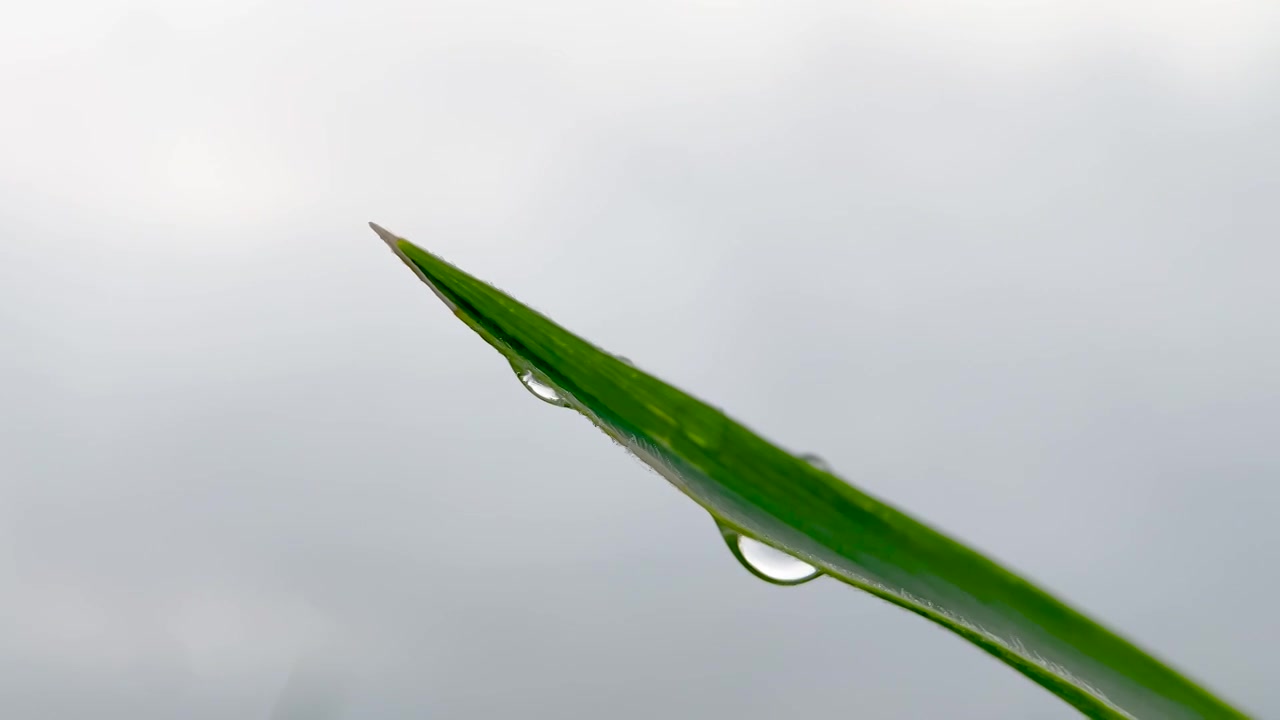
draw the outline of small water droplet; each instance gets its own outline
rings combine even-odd
[[[758,578],[777,585],[798,585],[813,580],[823,573],[811,565],[788,554],[740,533],[717,520],[716,524],[734,557],[749,571]]]
[[[799,454],[798,457],[818,469],[829,473],[833,470],[823,458],[816,454],[810,453]]]
[[[625,364],[633,367],[635,366],[634,362],[627,357],[622,355],[615,355],[614,357]]]
[[[512,367],[521,383],[532,395],[545,402],[558,406],[565,407],[567,403],[557,390],[542,380],[537,372],[531,369],[520,367],[513,362]]]

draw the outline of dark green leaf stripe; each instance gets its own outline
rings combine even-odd
[[[980,554],[768,442],[718,410],[599,349],[497,289],[374,225],[385,241],[460,318],[516,366],[533,371],[561,394],[565,401],[733,529],[792,554],[835,577],[946,627],[1008,664],[1093,718],[1241,718],[1242,714],[1148,654]]]

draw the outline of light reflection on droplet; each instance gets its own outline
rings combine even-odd
[[[521,383],[531,394],[544,402],[558,406],[565,407],[567,403],[557,390],[542,380],[536,372],[530,369],[520,367],[513,362],[512,367]]]
[[[783,585],[798,585],[812,580],[821,575],[821,571],[809,564],[773,547],[741,534],[717,520],[717,526],[734,557],[749,571],[758,578],[774,584]]]

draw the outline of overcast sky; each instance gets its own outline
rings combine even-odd
[[[784,446],[819,453],[849,481],[994,555],[1262,718],[1280,716],[1280,630],[1273,604],[1280,589],[1280,209],[1280,6],[1277,2],[627,2],[128,2],[10,3],[0,15],[0,717],[13,718],[783,718],[1072,718],[1071,708],[953,635],[833,580],[788,589],[764,585],[735,564],[705,513],[574,415],[532,400],[493,351],[453,318],[364,225],[372,219],[508,290],[586,337],[713,403]]]

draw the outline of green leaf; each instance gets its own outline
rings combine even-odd
[[[566,406],[578,411],[708,511],[725,527],[784,551],[841,580],[948,628],[1030,678],[1092,718],[1240,718],[1245,716],[1166,665],[988,558],[774,445],[711,406],[596,347],[504,293],[372,223],[374,230],[459,318],[510,361],[519,372],[527,372],[554,389]]]

